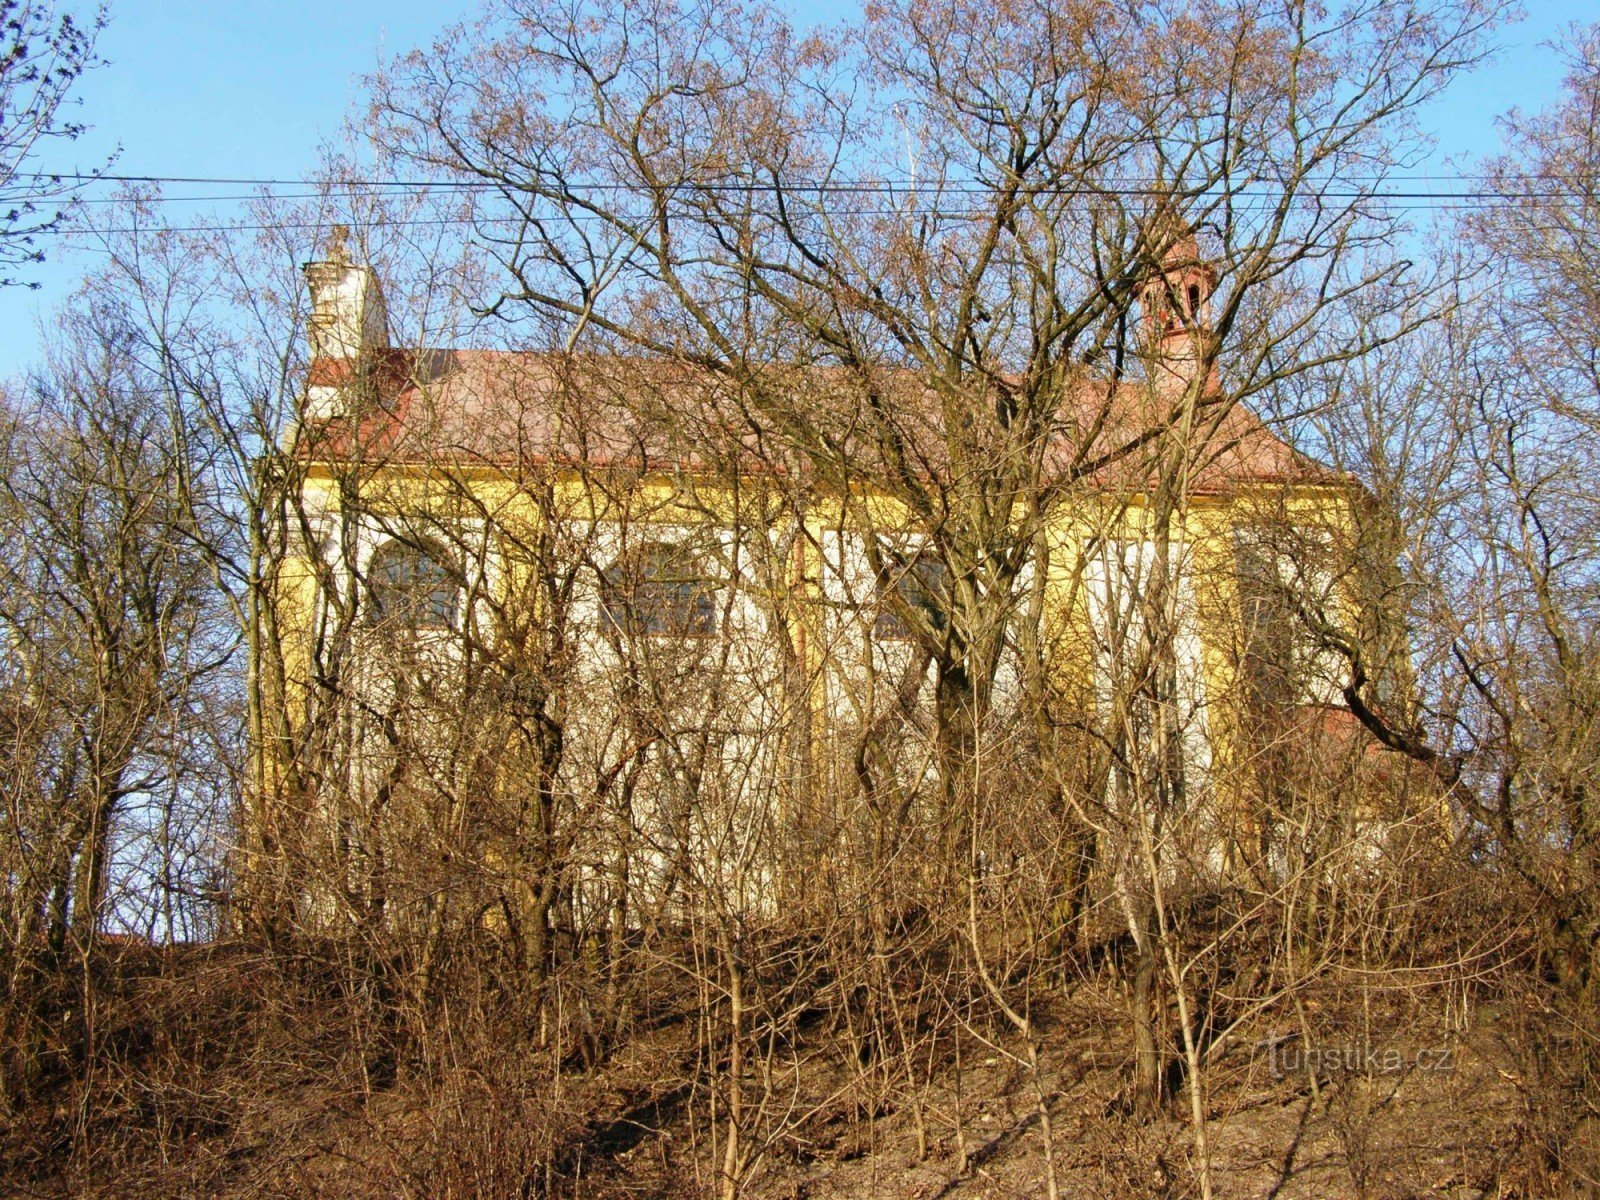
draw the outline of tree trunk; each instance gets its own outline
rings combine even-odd
[[[1163,1086],[1163,1056],[1159,1047],[1158,994],[1159,963],[1154,930],[1149,915],[1144,913],[1134,927],[1135,958],[1132,988],[1132,1012],[1135,1057],[1134,1108],[1139,1117],[1149,1118],[1155,1115],[1161,1105]]]

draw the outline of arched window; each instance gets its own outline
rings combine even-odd
[[[688,636],[714,633],[716,628],[715,585],[706,578],[696,555],[683,547],[666,543],[647,543],[622,558],[604,573],[602,602],[605,619],[612,628],[637,634],[660,636]]]
[[[874,637],[883,640],[909,640],[914,636],[900,603],[916,612],[934,630],[942,629],[947,622],[950,599],[949,572],[942,561],[924,551],[902,569],[894,571],[880,581],[877,614],[874,624]]]
[[[432,545],[416,545],[392,541],[381,546],[372,557],[367,574],[369,596],[368,615],[370,623],[392,628],[413,630],[454,628],[460,590],[442,550]]]

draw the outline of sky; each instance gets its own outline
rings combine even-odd
[[[300,179],[315,168],[320,144],[338,137],[345,115],[361,100],[360,78],[389,57],[432,41],[448,26],[471,15],[476,5],[402,0],[258,0],[225,4],[212,0],[110,0],[110,21],[98,45],[106,64],[80,81],[81,106],[72,115],[93,127],[80,141],[51,147],[38,165],[41,170],[88,170],[116,154],[112,171],[125,175],[219,179]],[[1448,179],[1500,144],[1495,118],[1512,107],[1536,111],[1558,95],[1563,72],[1559,57],[1547,44],[1567,26],[1597,17],[1591,0],[1526,0],[1527,18],[1499,35],[1499,58],[1456,83],[1421,116],[1439,144],[1426,170]],[[94,256],[46,243],[47,263],[28,272],[38,289],[0,288],[0,377],[15,376],[38,359],[41,326],[96,266]],[[853,8],[849,0],[811,5],[795,0],[790,7],[802,21],[830,20]],[[229,214],[231,202],[207,200],[168,208],[169,219]],[[170,184],[168,196],[241,195],[247,188]]]

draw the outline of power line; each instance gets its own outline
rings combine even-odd
[[[356,189],[375,199],[421,193],[518,191],[515,185],[480,179],[361,178],[323,181],[269,177],[28,172],[21,177],[91,183],[295,189],[288,193],[158,196],[146,200],[162,204],[211,204],[267,199],[312,201]],[[1358,181],[1445,180],[1467,185],[1470,176],[1453,174],[1346,176],[1338,180],[1300,181],[1305,190],[1289,197],[1290,203],[1365,202],[1390,212],[1463,213],[1501,207],[1524,207],[1588,192],[1578,187],[1502,189],[1350,189]],[[692,184],[684,190],[728,194],[806,193],[819,197],[881,197],[902,201],[893,208],[826,209],[823,215],[832,218],[891,215],[951,220],[975,219],[991,214],[986,210],[903,203],[914,195],[983,196],[995,189],[978,183],[949,183],[933,188],[903,180],[799,181],[780,183],[742,182]],[[292,220],[256,223],[220,221],[179,226],[152,225],[87,229],[85,233],[113,236],[156,233],[187,235],[326,229],[332,220]],[[1058,198],[1155,197],[1171,194],[1147,180],[1113,177],[1095,185],[1076,184],[1030,189],[1031,194]],[[515,218],[454,216],[417,218],[378,222],[389,229],[515,224]],[[1273,210],[1285,196],[1263,181],[1243,187],[1229,199],[1235,209],[1246,213]],[[562,185],[562,191],[575,195],[587,192],[633,192],[645,189],[622,182],[574,181]],[[1562,178],[1549,172],[1503,174],[1506,181],[1560,183]],[[559,220],[579,224],[603,222],[611,218],[579,211],[563,213]],[[99,205],[124,202],[118,197],[84,197],[84,202]],[[616,214],[617,222],[648,220],[651,214]],[[1224,197],[1201,190],[1196,198],[1217,204]],[[544,202],[560,203],[560,195],[541,195]]]
[[[223,223],[177,226],[168,226],[154,223],[142,226],[91,228],[82,233],[107,236],[142,234],[168,234],[189,235],[327,229],[341,222],[336,216],[323,220],[281,221],[258,223]],[[513,218],[447,217],[374,221],[374,228],[438,228],[473,225],[487,227],[517,223]],[[826,214],[834,217],[891,215],[956,220],[975,219],[993,215],[986,210],[965,211],[941,209],[915,208],[894,210],[870,209],[837,211]],[[1388,211],[1446,214],[1486,211],[1497,206],[1489,203],[1450,203],[1450,198],[1440,197],[1438,203],[1387,204]],[[606,218],[584,214],[570,214],[562,220],[578,224],[601,224]],[[649,214],[631,218],[616,218],[619,226],[626,221],[644,223],[651,219]],[[1265,212],[1270,205],[1260,204],[1242,208],[1247,212]],[[1533,207],[1527,203],[1516,207]]]
[[[324,181],[288,178],[134,174],[19,172],[16,177],[82,183],[218,186],[303,189],[294,198],[315,198],[332,190],[359,189],[374,191],[521,191],[515,183],[481,179],[336,179]],[[1454,174],[1343,176],[1320,183],[1349,186],[1350,190],[1322,190],[1318,180],[1298,180],[1307,199],[1369,199],[1403,201],[1487,201],[1552,199],[1587,190],[1576,185],[1545,190],[1493,188],[1464,191],[1434,188],[1390,191],[1354,187],[1361,182],[1428,180],[1476,182],[1476,177]],[[988,194],[996,187],[979,183],[947,183],[930,186],[925,182],[888,179],[875,181],[703,182],[684,185],[697,191],[762,194],[781,192],[832,195],[893,195],[931,191],[955,195]],[[1167,196],[1174,190],[1147,180],[1112,177],[1101,183],[1025,188],[1029,194],[1056,196]],[[567,181],[559,185],[564,192],[644,191],[640,185],[610,181]],[[1233,194],[1249,198],[1270,199],[1279,195],[1268,179],[1247,184]],[[1506,180],[1561,182],[1563,177],[1549,172],[1503,174]],[[261,198],[253,196],[154,197],[159,202],[197,202]],[[1201,188],[1196,195],[1205,196],[1210,189]],[[95,202],[116,202],[113,197]]]

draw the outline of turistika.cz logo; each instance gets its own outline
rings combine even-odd
[[[1270,1070],[1274,1078],[1309,1072],[1319,1075],[1359,1074],[1376,1075],[1398,1074],[1412,1071],[1429,1072],[1446,1072],[1455,1070],[1455,1047],[1447,1045],[1421,1047],[1409,1053],[1397,1046],[1382,1046],[1363,1040],[1339,1044],[1321,1045],[1308,1043],[1297,1034],[1287,1034],[1263,1039],[1255,1043],[1254,1050],[1266,1053]]]

